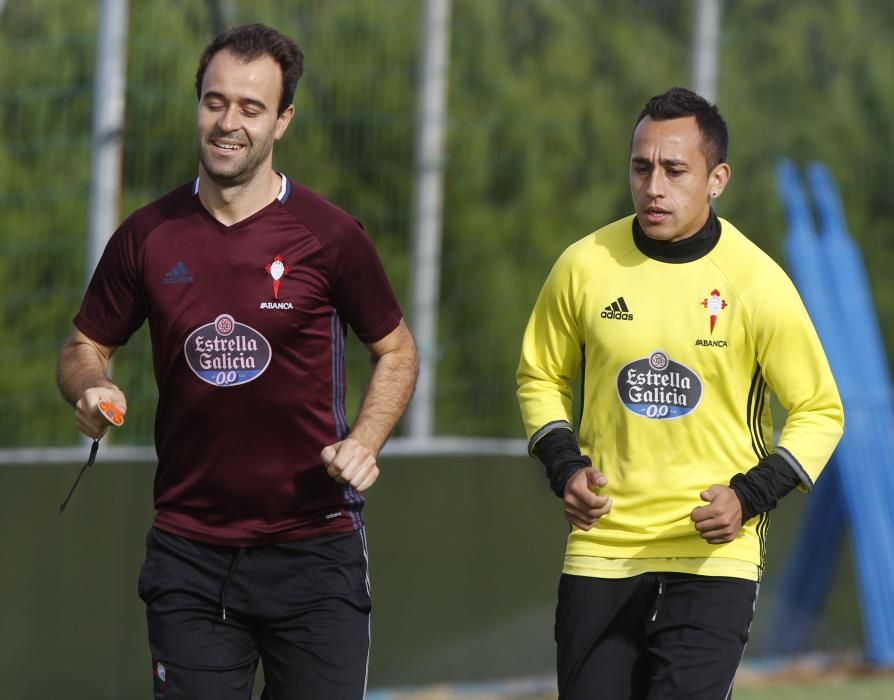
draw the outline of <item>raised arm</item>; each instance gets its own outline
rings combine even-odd
[[[405,323],[402,319],[398,326],[381,340],[367,344],[370,354],[372,367],[369,382],[354,426],[346,439],[324,448],[320,454],[329,475],[341,482],[349,483],[359,491],[369,488],[378,479],[379,471],[377,463],[378,453],[404,413],[412,395],[418,369],[418,359],[415,343]]]
[[[92,340],[75,327],[61,348],[57,369],[57,384],[64,398],[75,407],[75,416],[78,429],[88,437],[98,438],[105,434],[110,425],[100,412],[98,405],[100,401],[109,401],[118,407],[125,414],[127,409],[124,393],[108,378],[108,369],[110,360],[117,348],[103,345]]]
[[[576,271],[564,254],[556,263],[546,281],[536,302],[525,332],[517,375],[517,394],[528,438],[529,453],[539,459],[544,466],[551,488],[563,502],[565,518],[579,528],[589,530],[597,520],[611,510],[612,500],[608,497],[594,492],[608,484],[606,477],[592,466],[590,458],[581,454],[577,439],[572,429],[572,395],[571,382],[580,369],[583,356],[584,334],[578,321],[576,301]]]
[[[774,451],[763,456],[756,465],[743,474],[734,474],[728,485],[713,484],[700,497],[709,504],[692,510],[692,518],[701,536],[711,544],[720,544],[734,540],[744,523],[759,514],[771,511],[781,499],[795,489],[810,491],[833,452],[842,435],[844,424],[843,408],[834,378],[813,325],[793,284],[780,270],[774,277],[762,276],[761,283],[772,291],[752,311],[757,351],[757,361],[769,386],[788,414]]]

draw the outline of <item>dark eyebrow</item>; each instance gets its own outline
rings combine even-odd
[[[663,167],[668,168],[681,167],[683,168],[688,167],[688,163],[684,160],[676,159],[662,159],[659,162]],[[642,165],[651,165],[652,161],[646,157],[640,156],[635,156],[631,158],[631,164]]]
[[[236,101],[242,106],[250,105],[256,107],[262,110],[266,110],[267,108],[266,104],[261,101],[250,98],[243,98]],[[214,91],[207,91],[202,97],[203,101],[211,99],[218,99],[225,102],[229,100],[221,93]]]

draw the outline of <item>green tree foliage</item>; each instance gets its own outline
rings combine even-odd
[[[660,23],[637,23],[636,18],[644,3],[595,4],[534,0],[481,3],[457,2],[451,61],[449,152],[446,191],[438,423],[463,434],[519,435],[514,376],[523,329],[536,295],[555,258],[568,244],[629,211],[625,163],[633,120],[648,97],[686,79],[684,45]],[[643,50],[644,45],[665,57],[653,63]],[[688,18],[669,18],[682,32]]]
[[[830,167],[842,191],[850,230],[863,252],[887,346],[894,349],[894,285],[889,271],[894,263],[894,227],[889,223],[893,205],[889,191],[890,157],[894,144],[891,120],[894,115],[894,82],[889,78],[894,61],[894,4],[883,0],[833,0],[781,3],[770,0],[725,3],[720,100],[731,129],[730,157],[734,175],[721,204],[723,213],[741,225],[742,229],[779,260],[785,224],[776,198],[773,168],[777,159],[786,155],[801,164],[820,160]]]
[[[0,349],[0,445],[54,444],[64,416],[72,422],[55,389],[54,374],[55,356],[76,307],[84,273],[87,180],[89,168],[90,84],[93,63],[92,4],[85,4],[82,12],[63,17],[58,4],[47,0],[8,4],[0,21],[0,232],[0,287],[3,291],[0,316],[5,341]],[[71,444],[74,436],[67,436],[64,443]]]
[[[520,340],[529,310],[554,259],[572,241],[630,211],[626,164],[632,123],[649,96],[689,80],[693,3],[676,0],[453,0],[437,388],[437,434],[521,436],[513,384]],[[842,187],[852,232],[864,251],[888,347],[894,347],[894,286],[886,272],[894,262],[887,158],[893,147],[894,85],[888,76],[894,61],[894,6],[886,0],[744,1],[723,3],[718,102],[730,125],[733,180],[717,208],[780,261],[785,223],[775,193],[774,166],[779,157],[827,162]],[[0,283],[4,292],[0,312],[6,341],[0,349],[0,446],[72,444],[76,435],[69,411],[58,397],[53,379],[56,354],[83,292],[96,5],[92,0],[7,2],[0,17]],[[235,4],[234,22],[265,21],[296,37],[306,52],[306,71],[296,94],[297,119],[277,149],[276,166],[361,218],[376,243],[407,312],[420,0],[261,0]],[[196,175],[194,65],[227,4],[204,0],[131,3],[122,216]],[[116,359],[116,377],[128,391],[131,412],[120,441],[149,444],[155,398],[146,334],[141,332]],[[350,356],[351,411],[356,407],[366,370],[363,347],[355,341]]]

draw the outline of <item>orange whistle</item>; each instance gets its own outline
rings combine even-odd
[[[105,418],[112,424],[119,427],[124,423],[124,416],[120,409],[109,401],[100,401],[99,406],[100,410]]]

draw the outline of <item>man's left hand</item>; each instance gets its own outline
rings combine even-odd
[[[738,533],[742,526],[742,515],[741,504],[734,490],[727,486],[715,484],[699,494],[702,500],[706,501],[708,505],[697,507],[691,512],[691,517],[701,537],[711,544],[721,544],[733,541]]]
[[[358,491],[364,491],[374,484],[380,473],[376,460],[376,456],[367,448],[358,441],[349,437],[344,440],[325,447],[321,452],[321,457],[328,474],[338,482],[350,484]]]

